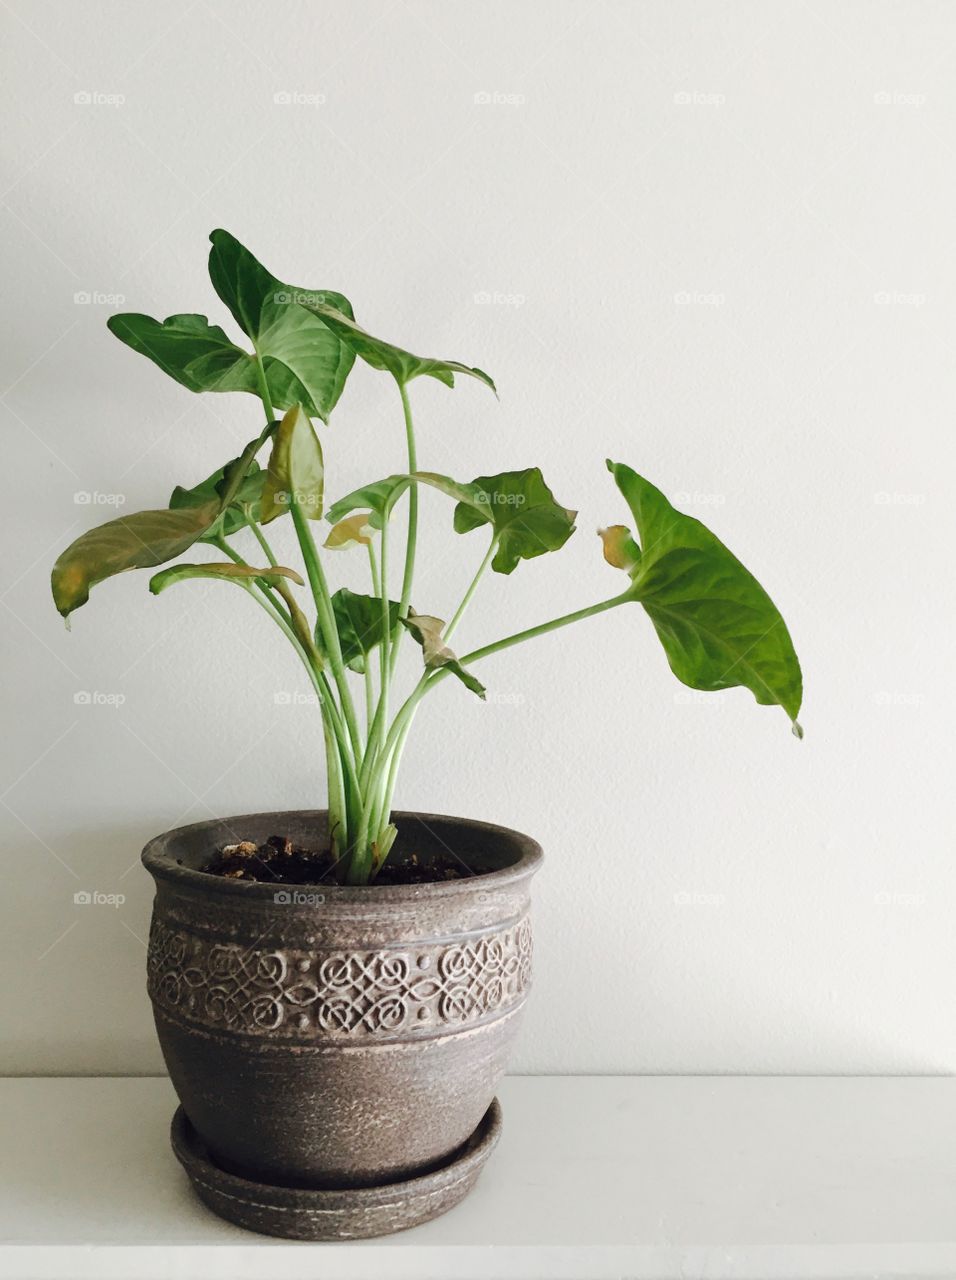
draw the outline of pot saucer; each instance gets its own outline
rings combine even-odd
[[[309,1241],[358,1239],[379,1236],[412,1227],[441,1215],[459,1203],[471,1189],[499,1137],[501,1128],[501,1107],[495,1098],[469,1140],[440,1167],[420,1176],[375,1187],[348,1189],[308,1189],[284,1187],[245,1179],[218,1168],[180,1105],[171,1125],[171,1144],[200,1199],[218,1216],[247,1229],[274,1236]]]

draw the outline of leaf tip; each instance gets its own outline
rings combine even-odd
[[[795,718],[791,725],[791,733],[799,740],[803,740],[804,736],[804,731],[802,725]]]

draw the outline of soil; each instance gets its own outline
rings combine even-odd
[[[339,867],[329,850],[321,851],[305,849],[294,846],[292,841],[282,836],[271,836],[266,842],[258,846],[253,842],[246,841],[226,846],[216,851],[201,870],[206,873],[220,877],[260,882],[307,885],[339,883]],[[401,885],[431,883],[462,879],[474,874],[452,855],[443,853],[421,863],[416,853],[410,853],[395,861],[387,860],[375,877],[375,885]]]

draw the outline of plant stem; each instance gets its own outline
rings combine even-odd
[[[403,619],[407,616],[413,582],[417,540],[418,484],[411,484],[409,490],[408,525],[405,564],[401,591],[399,616]],[[404,382],[398,382],[401,398],[406,432],[407,454],[407,468],[409,475],[417,471],[417,455],[413,421],[407,386]]]
[[[497,548],[497,538],[493,537],[486,554],[451,620],[446,627],[442,638],[447,641],[456,628],[468,605],[483,575],[491,561]]]
[[[339,637],[331,606],[328,588],[308,519],[302,512],[293,494],[290,508],[316,606],[319,625],[351,741],[355,759],[361,759],[362,746],[350,690],[347,681]]]
[[[245,512],[247,526],[252,532],[264,553],[269,563],[272,567],[276,567],[278,562],[258,523],[249,516],[248,512]]]

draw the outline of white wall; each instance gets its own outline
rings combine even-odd
[[[137,860],[146,837],[213,814],[322,803],[321,742],[314,710],[276,705],[275,692],[301,688],[295,665],[237,592],[198,584],[153,599],[141,574],[103,585],[66,634],[47,594],[50,562],[72,537],[112,512],[75,502],[76,492],[123,495],[126,510],[162,504],[175,482],[194,482],[234,453],[260,419],[252,397],[193,397],[107,334],[111,310],[204,311],[233,327],[204,276],[208,231],[228,227],[282,279],[345,290],[366,326],[415,350],[480,364],[498,380],[500,405],[479,385],[414,384],[423,465],[462,477],[540,463],[560,500],[581,510],[578,533],[564,551],[487,582],[459,635],[465,648],[608,594],[617,586],[592,530],[627,517],[603,464],[607,454],[632,463],[710,524],[764,581],[789,621],[806,673],[805,742],[748,694],[690,695],[672,679],[650,624],[635,605],[487,662],[488,706],[447,684],[422,716],[397,799],[401,805],[490,818],[534,833],[549,857],[536,886],[538,984],[516,1067],[522,1071],[943,1072],[956,1070],[953,795],[953,473],[956,161],[955,9],[931,3],[425,3],[4,0],[3,29],[4,460],[3,685],[2,1067],[12,1072],[152,1072],[161,1068],[142,984],[151,885]],[[402,466],[401,416],[389,380],[358,367],[326,438],[333,495]],[[416,606],[447,617],[483,548],[448,531],[448,503],[432,494]],[[73,906],[79,889],[126,895],[121,908]],[[79,691],[122,696],[122,706],[75,704]],[[81,290],[126,301],[75,304]],[[322,101],[275,103],[282,92]],[[512,299],[479,306],[481,291]]]

